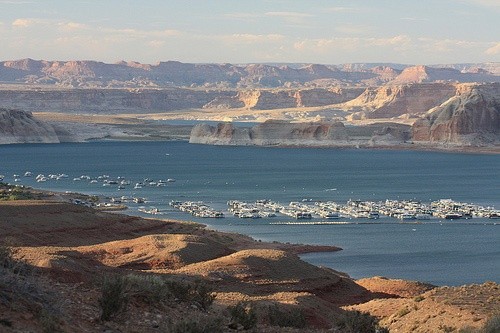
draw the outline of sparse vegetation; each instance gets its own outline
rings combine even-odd
[[[404,307],[405,308],[401,308],[397,313],[396,316],[400,318],[405,316],[406,315],[411,312],[408,308]]]
[[[424,296],[420,295],[416,296],[415,296],[413,300],[416,302],[420,302],[424,300],[425,298]]]
[[[240,325],[246,330],[250,329],[255,327],[257,323],[257,315],[254,306],[248,306],[244,303],[240,302],[234,306],[229,308],[229,310],[231,317],[231,321],[230,328],[235,329]]]
[[[98,301],[99,305],[101,309],[101,314],[100,319],[104,321],[110,320],[114,316],[121,311],[125,309],[129,299],[129,294],[127,288],[128,282],[126,277],[118,276],[108,276],[103,279],[101,291],[101,296]]]
[[[459,333],[499,333],[500,331],[500,315],[496,315],[487,320],[483,327],[479,328],[467,327],[465,327],[459,330]]]
[[[57,308],[58,303],[53,298],[53,296],[47,291],[42,279],[37,273],[34,268],[23,261],[14,258],[15,251],[11,247],[0,246],[0,305],[7,305],[11,310],[30,313],[38,320],[43,333],[53,333],[60,332],[60,322],[56,319],[59,315]],[[7,318],[1,318],[0,324],[7,327],[11,327],[14,323]]]
[[[133,300],[145,303],[151,305],[160,304],[176,300],[182,302],[188,303],[206,311],[212,304],[215,298],[213,290],[206,282],[199,280],[192,282],[188,282],[171,280],[156,276],[137,275],[132,274],[125,276],[108,276],[103,279],[101,287],[101,296],[98,302],[101,309],[101,320],[106,321],[110,319],[125,309],[129,301]]]
[[[277,305],[268,307],[269,324],[273,326],[285,327],[302,328],[306,327],[306,321],[305,316],[302,310],[298,308],[295,308],[287,310],[282,309]]]
[[[367,333],[388,333],[389,331],[385,328],[380,326],[377,319],[367,313],[356,311],[345,311],[336,321],[336,325],[338,329],[342,332],[349,333],[356,333],[360,332]]]
[[[165,333],[219,333],[224,332],[223,319],[219,317],[211,316],[206,316],[194,315],[192,316],[173,324],[170,324]]]
[[[39,198],[30,190],[26,189],[23,187],[14,186],[1,183],[0,186],[0,201],[26,200],[31,200]]]

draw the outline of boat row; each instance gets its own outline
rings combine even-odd
[[[168,204],[172,207],[181,211],[189,213],[194,216],[204,218],[223,218],[225,217],[223,212],[214,209],[207,204],[202,201],[172,201]]]

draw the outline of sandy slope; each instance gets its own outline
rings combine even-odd
[[[16,251],[16,256],[39,268],[49,280],[39,285],[55,298],[54,302],[67,304],[60,309],[62,326],[77,332],[103,330],[104,324],[95,320],[99,316],[98,291],[92,281],[106,272],[147,274],[192,280],[201,277],[212,283],[218,296],[212,312],[240,301],[250,301],[261,305],[278,303],[283,305],[302,308],[310,325],[327,329],[342,311],[341,306],[367,311],[381,318],[383,323],[400,332],[410,332],[415,325],[422,331],[433,331],[441,321],[443,326],[453,322],[456,327],[467,325],[479,326],[498,309],[500,302],[498,285],[493,283],[482,286],[468,286],[461,288],[438,288],[415,282],[377,278],[354,281],[340,273],[303,262],[296,254],[307,251],[333,251],[332,247],[314,247],[258,242],[246,236],[211,231],[198,224],[140,218],[119,214],[99,212],[92,209],[67,203],[46,200],[34,201],[0,202],[0,245],[8,245]],[[135,312],[128,311],[124,321],[117,320],[107,324],[120,331],[151,332],[151,320],[162,322],[166,320],[164,309],[148,309],[139,304],[130,304]],[[0,296],[0,319],[5,319],[19,329],[11,332],[37,327],[39,321],[21,300],[12,300],[21,311],[15,311],[15,307],[5,305]],[[183,318],[190,309],[176,306],[168,309],[170,318]],[[408,308],[411,313],[400,315],[402,306]],[[422,299],[414,300],[419,294]]]

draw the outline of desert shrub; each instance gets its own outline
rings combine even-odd
[[[424,300],[425,298],[424,296],[420,295],[417,296],[413,298],[415,299],[412,299],[416,302],[420,302]]]
[[[244,303],[240,302],[233,307],[228,308],[231,317],[231,321],[230,328],[236,328],[240,325],[246,330],[250,329],[255,327],[257,323],[257,316],[254,306],[247,307]]]
[[[127,304],[129,300],[128,288],[128,284],[127,277],[115,276],[108,276],[103,278],[101,289],[101,296],[98,301],[99,305],[101,309],[101,314],[100,319],[104,321],[110,320],[114,316],[125,309]]]
[[[268,307],[268,311],[269,321],[270,325],[275,326],[283,327],[304,328],[306,325],[306,321],[304,313],[301,309],[295,308],[288,310],[283,310],[277,305]]]
[[[496,315],[489,319],[488,319],[483,328],[483,332],[486,333],[499,333],[500,331],[500,315]]]
[[[438,326],[438,330],[439,329],[444,332],[446,333],[450,333],[456,330],[456,328],[452,326],[448,326],[443,324],[441,324]]]
[[[189,298],[191,287],[189,283],[183,281],[169,280],[170,281],[166,281],[167,287],[170,292],[174,298],[180,301],[186,302],[189,301]]]
[[[336,325],[339,330],[346,333],[355,333],[359,332],[368,333],[384,333],[389,331],[386,328],[380,327],[377,318],[372,316],[367,313],[363,313],[358,311],[346,311],[340,316],[336,320]]]
[[[166,280],[158,276],[144,275],[137,275],[129,274],[126,278],[130,296],[136,299],[138,299],[146,303],[151,304],[160,303],[168,300],[172,298],[172,294],[166,281]]]
[[[202,309],[207,310],[211,305],[215,299],[215,295],[212,288],[203,280],[198,280],[194,282],[188,282],[171,280],[167,282],[168,288],[173,297],[178,300],[182,302],[187,302],[196,305]]]
[[[397,313],[396,316],[398,317],[402,317],[406,315],[411,312],[408,308],[404,307],[405,308],[401,308]]]
[[[36,196],[29,190],[20,187],[7,185],[5,189],[0,191],[0,200],[4,201],[21,200],[27,200],[36,199]]]
[[[126,276],[108,276],[103,279],[101,285],[101,291],[102,295],[98,301],[101,309],[101,320],[109,320],[116,314],[125,309],[129,301],[134,300],[153,305],[167,302],[174,299],[178,301],[192,304],[203,310],[207,310],[216,298],[212,288],[205,282],[201,280],[193,282],[175,281],[152,275],[139,275],[131,274]]]
[[[200,309],[207,310],[211,306],[215,299],[215,295],[212,288],[205,282],[201,280],[198,280],[193,283],[191,288],[190,297],[191,302],[202,308]]]
[[[221,333],[224,331],[223,322],[222,318],[218,317],[211,316],[205,317],[199,315],[195,315],[184,319],[180,321],[169,325],[166,331],[168,333]]]

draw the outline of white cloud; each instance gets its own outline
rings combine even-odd
[[[282,18],[285,22],[297,25],[302,25],[306,23],[307,23],[307,19],[311,18],[314,16],[312,14],[299,12],[277,11],[279,12],[266,12],[264,15],[268,17],[273,17]]]
[[[33,25],[36,24],[37,21],[33,19],[23,18],[18,18],[12,22],[12,26],[16,27],[20,27],[25,28]]]
[[[261,34],[233,34],[220,37],[226,42],[231,43],[257,43],[276,42],[284,39],[285,37],[283,35],[275,34],[269,34],[265,35]]]
[[[500,54],[500,42],[497,42],[496,44],[488,48],[485,52],[486,54],[491,55],[495,55]]]
[[[61,22],[57,25],[63,30],[72,31],[85,30],[89,30],[90,28],[88,25],[80,23],[74,22]]]

